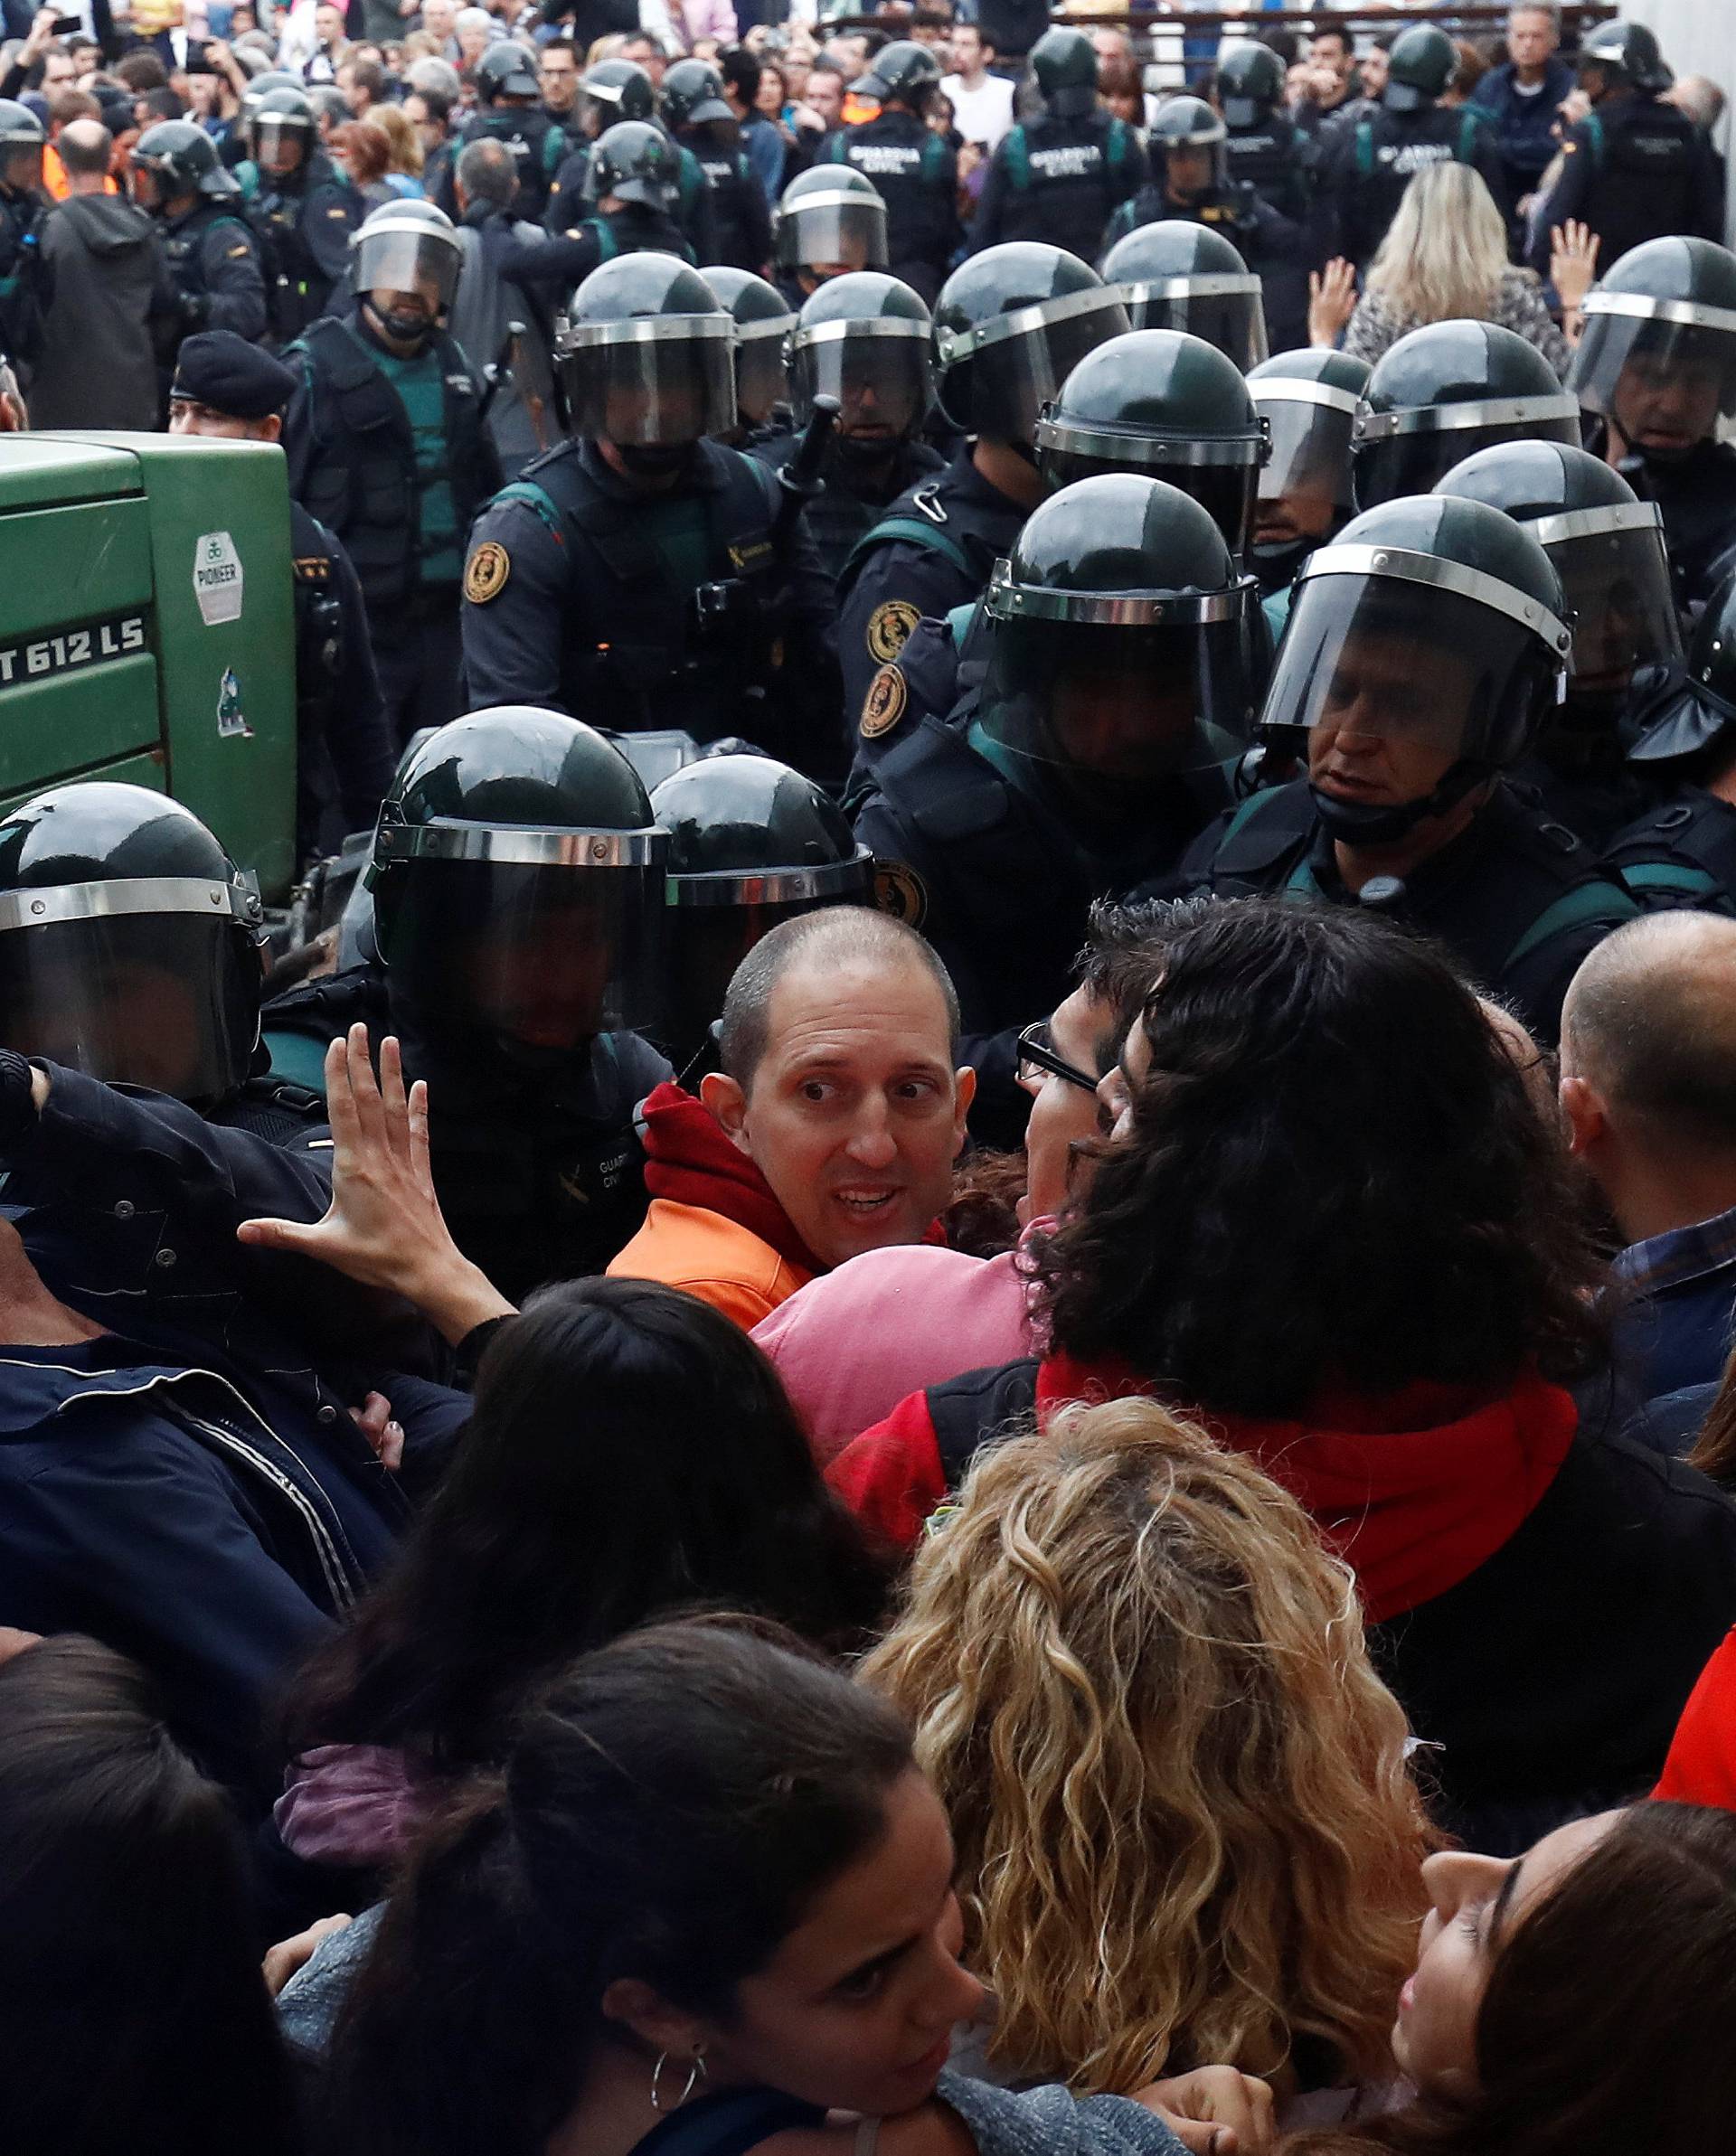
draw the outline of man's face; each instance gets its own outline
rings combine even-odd
[[[667,63],[660,46],[647,37],[630,38],[620,51],[620,57],[630,61],[645,69],[651,78],[654,87],[660,86]]]
[[[1329,469],[1323,464],[1301,466],[1290,475],[1286,490],[1269,494],[1262,491],[1257,500],[1252,538],[1256,545],[1284,546],[1305,541],[1322,541],[1330,534],[1337,513],[1336,492]]]
[[[344,34],[344,18],[335,6],[322,5],[316,9],[315,21],[316,39],[322,47],[329,50],[341,42]]]
[[[445,130],[443,124],[431,117],[423,100],[413,93],[403,100],[403,110],[417,132],[425,150],[432,151],[444,140]]]
[[[571,109],[576,98],[579,76],[575,55],[570,48],[552,45],[544,49],[539,65],[539,80],[544,105],[552,112],[564,113]]]
[[[281,416],[274,414],[259,419],[242,419],[191,399],[172,394],[168,428],[170,434],[211,438],[274,442],[280,438]]]
[[[975,1074],[952,1069],[946,1007],[939,986],[920,962],[895,957],[791,965],[770,994],[767,1046],[745,1096],[727,1077],[703,1080],[705,1101],[736,1145],[756,1163],[806,1246],[828,1267],[868,1249],[919,1242],[948,1197],[953,1163],[962,1146]]]
[[[1533,10],[1516,10],[1510,18],[1505,33],[1510,60],[1517,69],[1527,71],[1540,70],[1557,49],[1558,41],[1552,23],[1548,15]]]
[[[984,52],[980,31],[976,24],[958,24],[952,33],[951,44],[954,70],[962,76],[971,78],[980,71],[984,64]]]
[[[1666,361],[1660,354],[1635,353],[1623,368],[1611,400],[1615,425],[1632,447],[1663,457],[1684,455],[1715,431],[1724,380],[1723,368],[1709,357],[1678,356]]]
[[[76,70],[71,54],[52,52],[45,56],[42,65],[42,87],[45,92],[60,87],[70,87],[75,79]]]
[[[458,40],[462,63],[467,67],[473,67],[487,49],[492,41],[490,28],[478,24],[466,26],[459,33]],[[503,99],[495,101],[505,104],[512,101]]]
[[[412,316],[428,330],[437,325],[443,302],[439,286],[432,278],[418,278],[413,287],[401,289],[380,287],[371,289],[368,296],[378,314],[407,319]]]
[[[844,86],[842,77],[829,70],[811,71],[807,80],[806,101],[828,129],[837,127],[841,116]]]
[[[422,11],[424,26],[443,45],[452,38],[456,14],[454,0],[426,0]]]
[[[262,169],[274,178],[286,178],[299,170],[305,160],[307,146],[300,129],[261,128],[258,160]]]
[[[1431,645],[1425,651],[1395,636],[1364,632],[1348,636],[1338,656],[1321,716],[1308,736],[1308,775],[1311,782],[1335,799],[1372,807],[1394,806],[1428,797],[1458,759],[1477,664],[1476,657]]]
[[[1331,75],[1340,84],[1349,77],[1352,63],[1350,42],[1339,32],[1322,32],[1316,36],[1309,48],[1309,64],[1311,68]]]
[[[1389,69],[1389,57],[1386,52],[1375,47],[1358,63],[1363,95],[1371,99],[1379,99],[1387,82]]]
[[[1018,1081],[1033,1100],[1025,1134],[1027,1186],[1019,1218],[1025,1223],[1057,1216],[1069,1197],[1079,1195],[1093,1163],[1079,1157],[1074,1149],[1097,1135],[1099,1127],[1096,1091],[1050,1071],[1034,1068]],[[1114,1012],[1081,988],[1074,990],[1055,1010],[1047,1026],[1048,1046],[1083,1078],[1099,1080],[1105,1058],[1112,1062]]]
[[[1169,146],[1165,153],[1168,192],[1172,199],[1179,202],[1193,202],[1203,196],[1212,184],[1213,160],[1210,146],[1183,144]]]

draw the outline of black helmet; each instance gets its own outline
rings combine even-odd
[[[794,271],[837,273],[887,267],[888,258],[886,204],[871,180],[848,165],[818,165],[795,178],[784,191],[773,220],[776,259],[779,267]]]
[[[1625,445],[1665,463],[1684,456],[1716,431],[1718,419],[1736,416],[1736,254],[1706,239],[1675,236],[1650,240],[1624,254],[1585,299],[1583,333],[1571,368],[1568,384],[1584,408],[1609,419]]]
[[[1114,472],[1082,480],[1050,496],[1031,513],[1008,559],[996,565],[984,598],[988,654],[976,720],[999,759],[1018,759],[1032,786],[1099,827],[1147,818],[1175,777],[1236,757],[1247,740],[1252,712],[1244,657],[1246,618],[1256,602],[1252,579],[1241,576],[1214,523],[1199,504],[1161,480]]]
[[[1483,502],[1525,524],[1551,559],[1561,579],[1575,636],[1570,664],[1569,695],[1623,699],[1638,668],[1680,664],[1682,646],[1660,510],[1653,503],[1641,503],[1625,479],[1602,460],[1581,449],[1553,442],[1520,441],[1484,449],[1447,473],[1435,493]]]
[[[160,213],[170,201],[184,195],[230,196],[241,193],[239,184],[221,162],[212,137],[200,127],[185,121],[164,121],[144,131],[128,155],[129,174],[147,174],[154,184],[155,200],[143,205]],[[136,183],[132,188],[136,200],[138,193]]]
[[[1080,259],[1047,242],[1023,241],[997,244],[969,258],[947,279],[934,310],[938,400],[948,420],[968,434],[1030,445],[1043,405],[1056,395],[1072,369],[1086,353],[1130,326],[1121,297]]]
[[[656,116],[656,93],[648,72],[637,63],[623,60],[607,60],[587,70],[579,85],[583,116],[595,120],[599,130],[622,120],[650,121]]]
[[[701,758],[664,779],[649,796],[653,815],[671,838],[666,867],[670,991],[665,1004],[668,1037],[684,1056],[703,1044],[735,968],[758,940],[783,920],[832,904],[872,905],[874,874],[872,852],[857,844],[843,812],[817,784],[768,757],[742,754]]]
[[[452,303],[464,258],[452,221],[431,202],[405,199],[387,203],[369,213],[348,242],[354,254],[354,286],[358,294],[420,292],[433,305],[436,318],[443,317]]]
[[[31,108],[14,99],[0,99],[0,178],[7,185],[27,190],[41,187],[42,154],[46,142],[45,130]]]
[[[1427,24],[1412,25],[1400,33],[1390,48],[1387,80],[1382,93],[1382,103],[1394,112],[1415,111],[1438,100],[1448,86],[1458,65],[1458,56],[1452,40],[1439,28]]]
[[[1241,373],[1222,353],[1195,336],[1172,330],[1137,330],[1112,339],[1087,355],[1070,373],[1057,399],[1044,405],[1035,435],[1038,467],[1052,486],[1061,487],[1101,472],[1132,469],[1167,481],[1203,504],[1231,551],[1240,556],[1247,544],[1258,473],[1269,453],[1267,433]]]
[[[1227,131],[1223,118],[1203,99],[1185,92],[1168,96],[1156,111],[1147,133],[1147,146],[1154,178],[1169,199],[1194,202],[1222,193],[1227,184]]]
[[[1184,330],[1216,346],[1242,372],[1264,360],[1269,350],[1260,282],[1228,239],[1188,219],[1168,219],[1137,228],[1116,242],[1103,260],[1102,274],[1121,293],[1133,327]]]
[[[1612,20],[1597,24],[1580,38],[1578,57],[1581,76],[1590,67],[1600,70],[1607,75],[1618,78],[1642,93],[1657,93],[1671,87],[1675,75],[1663,58],[1655,33],[1646,25]]]
[[[1429,495],[1389,501],[1359,515],[1302,567],[1260,722],[1266,731],[1309,729],[1312,786],[1320,818],[1336,838],[1373,844],[1394,842],[1428,816],[1445,814],[1486,779],[1522,758],[1559,692],[1571,644],[1559,579],[1542,546],[1514,520],[1479,502]],[[1411,750],[1432,749],[1439,774],[1425,792],[1401,801],[1335,781],[1356,740],[1401,738]]]
[[[927,46],[909,40],[897,40],[883,45],[872,60],[866,71],[850,85],[853,94],[873,99],[883,104],[896,99],[920,113],[930,100],[940,81],[942,71],[938,59]]]
[[[734,425],[733,324],[700,273],[671,255],[636,250],[601,264],[582,281],[556,326],[556,356],[575,433],[626,446],[666,447],[687,445]]]
[[[532,60],[524,47],[510,40],[501,40],[490,45],[475,66],[474,78],[478,103],[486,107],[508,99],[534,100],[540,94]]]
[[[302,76],[290,71],[272,69],[262,71],[249,81],[241,94],[241,115],[244,124],[250,126],[259,106],[267,96],[277,90],[288,89],[305,95],[307,87]]]
[[[1631,714],[1639,731],[1628,756],[1633,762],[1654,763],[1694,755],[1715,742],[1727,741],[1736,723],[1736,574],[1734,570],[1713,589],[1690,638],[1684,660],[1664,673],[1645,702]]]
[[[250,137],[252,156],[266,175],[275,173],[274,157],[280,150],[294,149],[297,155],[284,170],[292,170],[307,162],[316,136],[315,111],[303,88],[273,89],[259,99],[252,110]]]
[[[708,286],[734,323],[735,398],[739,419],[750,428],[767,425],[776,407],[787,395],[786,342],[797,318],[777,288],[753,273],[726,266],[709,266],[703,273]]]
[[[1308,552],[1343,525],[1353,511],[1351,466],[1354,422],[1371,372],[1368,363],[1336,351],[1306,347],[1277,355],[1249,372],[1247,388],[1269,432],[1272,454],[1260,474],[1250,564],[1269,592],[1288,583]]]
[[[1272,48],[1249,38],[1228,43],[1221,50],[1215,84],[1218,104],[1230,132],[1244,132],[1260,126],[1283,99],[1286,87],[1285,65]]]
[[[1392,344],[1373,369],[1356,426],[1353,474],[1355,502],[1362,510],[1401,495],[1422,493],[1469,454],[1496,442],[1532,439],[1579,446],[1579,408],[1539,349],[1510,330],[1484,321],[1448,320],[1413,329]]]
[[[1098,55],[1089,37],[1079,30],[1056,24],[1045,32],[1030,51],[1029,62],[1047,112],[1059,118],[1080,118],[1093,111],[1097,104]]]
[[[804,427],[811,418],[816,395],[835,397],[842,407],[838,447],[847,451],[852,442],[877,456],[917,434],[931,401],[930,314],[919,294],[901,280],[880,271],[843,276],[825,283],[803,305],[788,345],[791,398],[797,424]]]
[[[621,120],[609,127],[593,146],[586,164],[583,193],[588,203],[615,198],[667,212],[676,202],[679,195],[680,167],[677,148],[662,129],[648,121]]]
[[[723,80],[719,70],[708,61],[691,59],[679,61],[666,71],[661,88],[660,98],[663,120],[672,129],[719,120],[733,120],[736,117],[725,96]]]
[[[428,1039],[472,1054],[491,1049],[514,1064],[584,1054],[596,1033],[642,1022],[654,1014],[667,835],[655,825],[646,791],[629,763],[600,733],[559,712],[525,706],[502,706],[471,713],[436,730],[404,760],[380,812],[368,880],[373,893],[377,939],[394,993]]]
[[[239,1087],[247,1076],[258,1037],[263,976],[262,913],[255,880],[237,868],[215,836],[191,811],[161,794],[131,785],[85,780],[54,788],[10,811],[0,823],[0,1044],[110,1081],[147,1086],[197,1106],[212,1106]]]

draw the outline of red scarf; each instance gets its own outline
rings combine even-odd
[[[812,1277],[829,1269],[807,1249],[755,1163],[736,1147],[701,1100],[667,1080],[648,1095],[638,1112],[646,1159],[645,1182],[650,1196],[718,1213],[766,1242],[787,1263]]]
[[[1577,1408],[1566,1391],[1529,1373],[1493,1401],[1465,1389],[1420,1381],[1384,1396],[1325,1390],[1306,1419],[1264,1420],[1203,1412],[1197,1417],[1213,1436],[1252,1458],[1308,1511],[1327,1546],[1355,1569],[1369,1621],[1379,1624],[1438,1596],[1465,1579],[1508,1541],[1548,1490],[1568,1453],[1577,1427]],[[1036,1406],[1042,1418],[1067,1401],[1126,1397],[1148,1389],[1126,1365],[1082,1365],[1053,1354],[1039,1369]]]

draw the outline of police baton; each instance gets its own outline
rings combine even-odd
[[[518,321],[509,321],[500,347],[495,358],[486,368],[484,373],[485,390],[478,407],[478,421],[485,419],[495,399],[503,385],[513,377],[513,362],[515,347],[526,333],[525,325]]]
[[[821,393],[813,399],[813,413],[791,457],[776,473],[782,495],[774,519],[771,538],[774,548],[781,553],[794,531],[803,507],[823,490],[821,469],[829,443],[842,413],[838,399]]]

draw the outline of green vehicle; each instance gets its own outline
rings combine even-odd
[[[126,782],[169,793],[207,823],[239,865],[254,870],[267,904],[283,902],[293,880],[297,737],[291,551],[285,457],[276,446],[148,434],[18,433],[0,438],[0,814],[49,786],[87,777]]]

